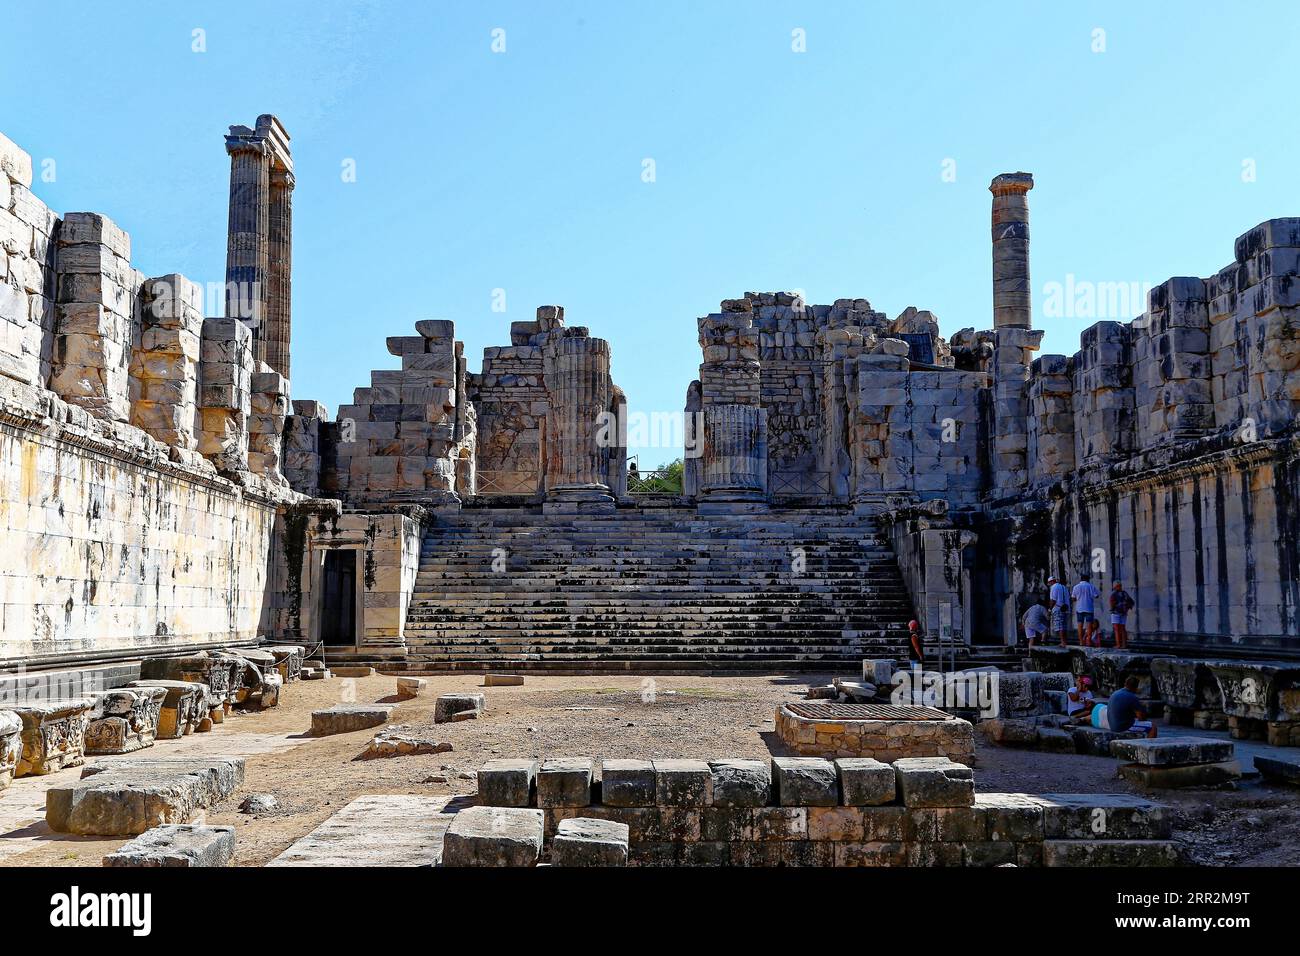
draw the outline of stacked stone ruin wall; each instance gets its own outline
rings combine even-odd
[[[276,628],[282,606],[276,524],[281,507],[294,498],[280,472],[280,437],[289,408],[287,380],[252,361],[250,326],[236,319],[204,319],[201,289],[181,275],[148,278],[131,266],[130,236],[105,216],[94,213],[55,214],[32,193],[32,165],[28,154],[0,135],[0,503],[0,662],[12,664],[249,641]]]

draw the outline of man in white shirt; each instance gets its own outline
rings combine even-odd
[[[1091,623],[1095,618],[1095,603],[1100,596],[1100,591],[1091,583],[1089,574],[1085,572],[1080,575],[1080,579],[1071,592],[1076,615],[1078,637],[1080,646],[1086,646],[1086,636],[1089,630]]]
[[[1067,643],[1066,638],[1066,616],[1069,612],[1070,598],[1069,591],[1054,575],[1048,578],[1049,588],[1049,608],[1051,612],[1052,628],[1059,638],[1060,646],[1065,647]]]

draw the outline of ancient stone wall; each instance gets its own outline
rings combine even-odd
[[[252,362],[249,327],[235,320],[204,319],[199,287],[178,274],[148,280],[130,264],[129,235],[101,213],[70,213],[60,218],[31,193],[31,158],[0,136],[0,241],[4,248],[0,301],[0,608],[3,627],[0,661],[11,664],[231,643],[274,632],[284,598],[274,584],[281,555],[274,541],[279,512],[293,498],[279,474],[279,448],[289,383]]]
[[[338,413],[339,430],[331,434],[337,465],[335,488],[351,501],[378,501],[406,498],[446,503],[457,501],[457,461],[466,451],[472,461],[476,427],[475,412],[467,397],[462,345],[455,340],[453,323],[443,320],[423,320],[416,323],[416,336],[395,336],[387,338],[389,353],[401,357],[401,370],[373,370],[369,387],[355,389],[353,404],[340,406]],[[471,473],[468,488],[460,489],[473,494]]]
[[[0,665],[128,650],[137,652],[253,639],[264,632],[280,599],[269,585],[276,554],[273,542],[279,498],[276,487],[235,484],[206,469],[171,460],[168,449],[127,424],[102,422],[47,392],[0,377],[0,589]]]
[[[991,552],[1004,571],[1003,600],[1016,604],[997,613],[978,612],[987,624],[998,618],[1009,640],[1011,622],[1033,593],[1042,593],[1049,572],[1073,582],[1084,569],[1104,591],[1118,578],[1138,603],[1128,625],[1136,640],[1194,650],[1300,652],[1300,515],[1296,514],[1300,399],[1300,298],[1294,290],[1300,270],[1300,219],[1264,222],[1235,241],[1235,262],[1209,279],[1174,277],[1150,291],[1147,312],[1128,323],[1101,321],[1081,334],[1081,349],[1072,357],[1044,356],[1032,365],[1029,383],[1029,490],[1006,540],[1005,557]],[[1022,517],[1038,510],[1042,523]]]

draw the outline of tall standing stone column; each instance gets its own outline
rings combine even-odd
[[[991,181],[990,190],[993,194],[992,215],[994,328],[1032,328],[1031,287],[1029,253],[1030,239],[1029,230],[1028,193],[1034,186],[1032,174],[1017,172],[1000,174]]]
[[[1030,173],[1019,172],[996,175],[989,188],[993,195],[992,216],[994,335],[994,396],[991,427],[993,442],[991,454],[995,498],[1016,494],[1027,485],[1027,464],[1029,403],[1027,391],[1028,370],[1043,333],[1032,331],[1032,315],[1029,252],[1028,191],[1034,187]]]
[[[613,499],[607,476],[608,442],[618,440],[608,412],[611,405],[610,352],[607,340],[582,336],[567,336],[559,339],[547,352],[544,375],[548,396],[548,409],[546,421],[546,482],[548,511],[613,507]]]
[[[240,319],[253,329],[254,359],[261,360],[262,323],[266,320],[267,281],[269,270],[269,183],[271,150],[265,140],[246,127],[232,126],[225,143],[231,159],[226,280],[226,317]]]
[[[265,324],[263,338],[264,354],[260,359],[286,379],[290,379],[292,193],[295,183],[293,172],[275,165],[271,170],[269,179],[268,268]]]

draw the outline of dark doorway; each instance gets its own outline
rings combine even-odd
[[[325,645],[355,645],[355,620],[356,550],[331,550],[326,552],[323,571],[323,593],[321,599],[321,639]]]

